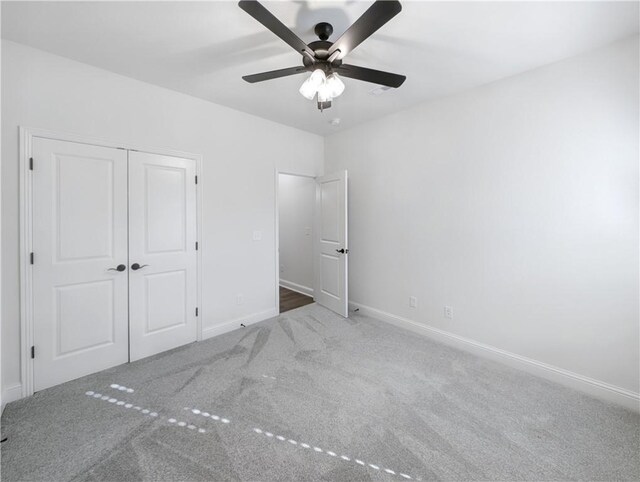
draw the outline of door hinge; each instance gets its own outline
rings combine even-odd
[[[195,250],[198,250],[198,242],[195,242]]]
[[[198,177],[196,174],[195,179],[195,184],[198,184]]]
[[[199,312],[199,310],[196,306],[195,311],[195,316],[198,316]]]
[[[33,170],[33,160],[32,156],[29,160],[29,169],[32,170]]]
[[[30,254],[30,264],[33,265],[34,263],[34,254],[32,251]]]
[[[32,346],[31,349],[31,359],[34,359],[35,357],[35,346]]]

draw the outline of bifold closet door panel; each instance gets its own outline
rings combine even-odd
[[[129,251],[130,357],[132,361],[196,341],[197,327],[196,309],[197,305],[196,206],[196,166],[193,160],[134,151],[129,151]]]
[[[124,363],[128,362],[128,319],[127,236],[127,152],[122,150],[35,137],[33,141],[32,202],[32,246],[33,251],[32,282],[34,353],[34,387],[36,391]]]

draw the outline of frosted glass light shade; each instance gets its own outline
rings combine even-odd
[[[313,100],[320,87],[325,84],[326,78],[325,72],[317,68],[310,76],[302,85],[299,90],[300,94],[309,100]]]
[[[339,96],[343,93],[345,89],[345,85],[341,80],[336,73],[333,73],[327,77],[326,84],[328,91],[329,97],[335,98]]]

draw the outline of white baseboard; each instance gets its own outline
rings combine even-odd
[[[360,313],[428,337],[453,347],[487,358],[498,361],[513,367],[583,392],[595,397],[620,405],[640,413],[640,394],[554,366],[488,345],[439,329],[354,302],[349,302],[351,309],[359,308]]]
[[[229,332],[241,328],[241,324],[247,326],[279,315],[279,311],[276,307],[271,309],[235,319],[204,329],[202,335],[202,340],[203,340]]]
[[[312,297],[314,297],[314,292],[313,288],[302,285],[286,280],[280,279],[279,284],[283,287],[302,294]]]
[[[22,384],[17,384],[9,387],[2,391],[2,403],[0,415],[4,410],[4,409],[7,404],[22,398]]]

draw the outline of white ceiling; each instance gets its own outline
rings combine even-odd
[[[250,84],[241,79],[242,75],[299,65],[302,57],[231,2],[2,2],[2,37],[137,79],[168,88],[279,122],[323,135],[401,110],[430,99],[447,95],[556,61],[638,33],[638,2],[405,2],[402,12],[349,55],[345,62],[407,75],[407,80],[401,88],[377,96],[369,95],[374,85],[345,78],[346,92],[334,102],[334,106],[322,114],[297,92],[304,75]],[[320,21],[328,21],[334,25],[334,41],[372,2],[297,1],[293,2],[264,2],[265,6],[306,42],[314,41],[313,26]],[[342,120],[338,127],[328,122],[336,116]]]

